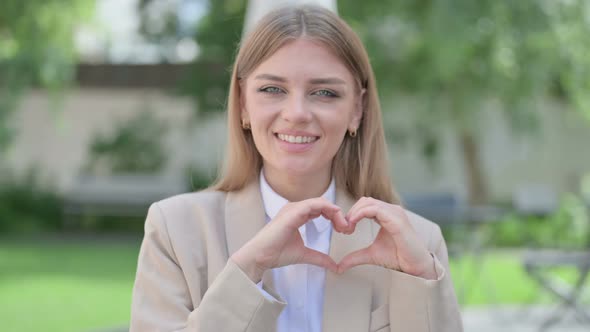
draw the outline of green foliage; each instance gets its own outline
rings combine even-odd
[[[134,172],[147,173],[153,173],[163,169],[168,158],[165,152],[163,136],[165,137],[168,130],[167,125],[159,120],[150,111],[144,111],[127,121],[119,124],[112,133],[105,133],[95,136],[90,144],[89,159],[84,171],[96,173],[130,173]]]
[[[53,95],[55,105],[59,100],[59,92],[70,83],[73,77],[76,62],[73,46],[73,35],[75,26],[90,14],[94,1],[88,0],[71,0],[66,2],[58,0],[32,1],[11,0],[3,0],[0,4],[0,152],[7,147],[15,133],[15,129],[10,126],[12,115],[22,95],[31,87],[36,85],[47,89]]]
[[[479,136],[490,123],[482,121],[481,112],[491,106],[504,111],[505,118],[516,134],[538,134],[536,102],[548,96],[563,98],[590,119],[590,96],[587,92],[590,84],[590,41],[587,37],[590,29],[590,2],[583,0],[400,0],[384,2],[379,0],[342,0],[338,2],[340,13],[361,36],[368,50],[377,78],[385,111],[406,112],[413,123],[408,124],[413,130],[391,127],[392,131],[406,133],[419,144],[429,161],[433,161],[445,130],[450,127],[460,147],[471,201],[486,201],[485,174],[479,159]],[[414,97],[417,102],[412,109],[402,109],[393,96],[398,95]]]
[[[363,1],[339,0],[339,12],[359,32],[367,46],[383,95],[388,97],[392,91],[408,93],[425,100],[423,110],[431,124],[436,118],[454,122],[460,126],[469,128],[484,102],[493,98],[502,103],[513,125],[521,129],[529,127],[532,117],[529,102],[537,96],[560,93],[583,110],[589,110],[578,91],[590,85],[590,63],[586,54],[590,54],[590,42],[587,37],[590,26],[588,19],[590,4],[585,0],[562,1],[541,1],[533,0],[511,1],[484,0],[475,2],[470,0],[399,0],[386,3],[376,0]]]
[[[52,187],[42,182],[38,169],[31,169],[22,176],[15,176],[12,174],[7,174],[0,179],[0,233],[5,232],[25,232],[51,230],[56,230],[61,227],[63,214],[62,207],[62,199]]]
[[[560,0],[562,1],[547,2],[550,4],[548,11],[552,18],[554,23],[552,28],[557,41],[557,48],[559,56],[559,71],[558,81],[562,86],[567,99],[590,121],[590,87],[590,43],[589,34],[590,36],[590,2],[582,0],[572,1]]]
[[[187,77],[182,87],[182,91],[187,94],[193,95],[197,103],[199,112],[203,113],[225,111],[225,106],[229,85],[231,70],[237,46],[240,40],[244,23],[246,5],[245,1],[228,0],[210,1],[210,10],[197,27],[195,38],[200,47],[201,53],[198,59],[194,64],[191,72]]]
[[[246,8],[246,1],[240,0],[221,0],[211,1],[203,0],[208,2],[208,12],[201,20],[197,26],[193,36],[199,46],[200,53],[198,58],[192,65],[191,70],[187,73],[179,89],[181,94],[192,96],[196,103],[198,112],[204,113],[225,111],[225,102],[227,95],[231,70],[237,46],[241,38]],[[160,41],[178,34],[178,24],[175,10],[163,13],[161,18],[165,23],[165,28],[154,33],[146,25],[150,23],[148,6],[160,2],[157,0],[140,0],[139,7],[142,17],[143,34],[150,40]]]
[[[552,214],[546,217],[525,217],[513,215],[507,216],[502,220],[490,226],[488,230],[489,240],[494,246],[503,247],[523,247],[527,246],[569,249],[577,249],[590,247],[590,217],[588,209],[583,200],[578,196],[571,194],[567,194],[562,199],[559,209]]]

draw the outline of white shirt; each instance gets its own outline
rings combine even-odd
[[[287,304],[278,319],[277,332],[321,332],[326,270],[315,265],[299,264],[273,269],[272,271],[276,292],[284,299]],[[306,223],[298,228],[305,245],[310,248],[326,254],[329,252],[332,223],[321,216]],[[279,195],[269,186],[261,170],[260,179],[260,186],[267,222],[271,221],[288,201]],[[335,198],[335,184],[333,179],[327,190],[322,196],[334,204]],[[262,282],[257,284],[266,296],[271,296],[262,290]]]

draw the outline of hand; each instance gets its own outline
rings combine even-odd
[[[333,223],[334,231],[343,232],[350,229],[348,223],[339,207],[325,199],[320,197],[293,203],[289,203],[282,208],[274,219],[269,223],[241,248],[232,255],[231,259],[256,283],[260,281],[265,270],[293,264],[312,264],[337,272],[338,266],[330,256],[309,248],[305,246],[300,234],[298,228],[312,219],[322,215]]]
[[[350,225],[347,233],[354,231],[356,224],[364,218],[370,218],[376,221],[381,227],[373,243],[365,248],[351,253],[344,257],[339,264],[338,272],[341,273],[357,265],[366,264],[377,265],[427,279],[436,279],[437,276],[432,257],[420,239],[411,225],[405,211],[402,207],[364,196],[351,208],[346,217]]]

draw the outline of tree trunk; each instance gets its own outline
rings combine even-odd
[[[464,169],[466,173],[469,196],[469,202],[472,204],[482,204],[487,202],[488,196],[488,192],[483,170],[480,160],[478,145],[476,140],[473,134],[466,131],[462,131],[459,138],[459,141],[463,157]]]

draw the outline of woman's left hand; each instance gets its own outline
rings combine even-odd
[[[368,264],[376,265],[395,270],[426,279],[437,279],[433,258],[422,241],[415,232],[404,209],[400,206],[391,204],[368,197],[364,197],[357,201],[347,214],[346,218],[350,224],[349,234],[353,233],[357,223],[364,218],[374,219],[381,227],[373,243],[365,248],[351,253],[344,257],[339,264],[338,272],[341,273],[357,265]]]

